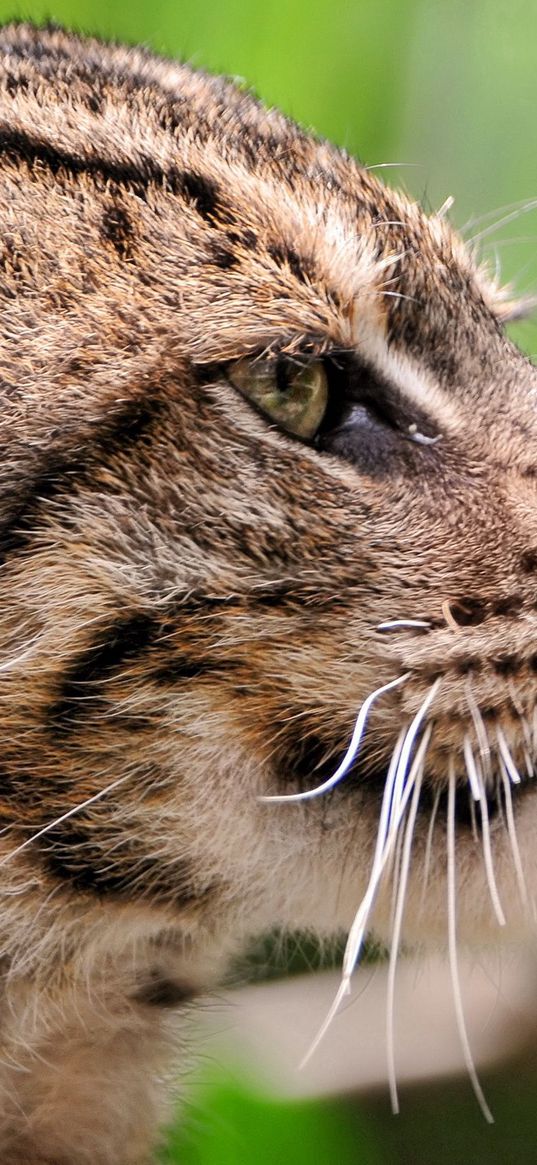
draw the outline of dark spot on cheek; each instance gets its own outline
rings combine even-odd
[[[91,113],[96,114],[102,113],[104,105],[104,100],[102,95],[93,84],[89,91],[81,92],[80,97],[82,103]]]
[[[296,279],[303,283],[313,280],[315,274],[311,261],[304,257],[299,255],[292,247],[278,243],[274,243],[267,247],[268,253],[279,268],[288,267],[291,272]]]
[[[455,667],[455,671],[460,675],[477,674],[482,670],[482,662],[478,657],[468,656],[457,660]]]
[[[511,595],[509,596],[504,596],[495,601],[491,606],[492,615],[500,616],[513,617],[519,614],[523,604],[522,598],[518,595]]]
[[[224,223],[231,224],[235,221],[234,216],[229,206],[224,201],[220,188],[216,182],[207,176],[193,171],[181,171],[173,167],[166,175],[166,184],[172,193],[180,195],[188,199],[202,219],[210,223],[217,221]]]
[[[532,548],[523,552],[520,557],[520,567],[524,573],[532,573],[537,570],[537,549]]]
[[[515,675],[519,672],[522,665],[521,661],[516,655],[506,653],[492,660],[492,666],[496,674],[506,677]]]
[[[23,76],[18,76],[8,73],[5,78],[5,86],[7,93],[11,96],[26,92],[28,89],[28,79]]]
[[[198,905],[214,894],[214,888],[197,892],[192,870],[187,862],[167,863],[144,851],[143,841],[131,842],[129,847],[118,845],[118,840],[103,829],[97,833],[95,827],[77,818],[77,824],[67,821],[46,832],[36,845],[43,868],[50,879],[63,885],[66,890],[102,899],[133,901],[151,901],[171,904],[178,911]]]
[[[113,204],[104,211],[101,223],[101,230],[103,241],[110,242],[120,259],[128,259],[132,252],[132,245],[134,234],[132,223],[126,211],[122,206]]]
[[[239,262],[238,256],[234,253],[232,249],[220,243],[217,242],[211,245],[210,251],[212,262],[221,269],[228,270],[237,266]]]
[[[146,652],[161,630],[160,620],[146,613],[134,612],[126,616],[119,616],[115,623],[97,633],[94,642],[90,643],[66,669],[60,683],[56,697],[48,711],[48,725],[50,733],[56,738],[72,732],[80,716],[92,710],[92,702],[102,694],[97,687],[116,672],[126,667]]]
[[[487,604],[485,600],[481,598],[473,596],[465,596],[455,600],[451,601],[449,605],[450,611],[453,618],[460,626],[472,626],[481,624],[486,619],[487,609]]]
[[[135,1001],[151,1007],[164,1008],[177,1008],[192,1001],[197,993],[195,988],[186,981],[176,981],[156,971],[147,982],[137,991],[133,997]]]
[[[241,246],[248,250],[256,251],[258,242],[256,233],[248,227],[241,231],[235,231],[231,230],[226,232],[226,237],[233,246]]]

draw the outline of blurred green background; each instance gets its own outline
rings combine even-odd
[[[247,80],[265,100],[341,144],[372,165],[398,163],[383,174],[433,208],[454,195],[453,221],[470,239],[479,234],[481,251],[520,292],[537,291],[537,211],[523,209],[537,199],[537,3],[533,0],[260,0],[33,0],[0,2],[1,18],[53,19],[81,30],[147,44],[158,51]],[[173,1132],[165,1161],[196,1165],[244,1165],[277,1161],[380,1165],[437,1162],[533,1162],[536,1158],[534,1109],[535,1077],[508,1076],[490,1084],[497,1122],[494,1130],[485,1128],[466,1081],[407,1097],[403,1117],[391,1120],[386,1099],[353,1105],[286,1106],[258,1097],[255,1082],[230,1084],[225,1072],[220,1085],[213,1083],[200,1091],[185,1132]],[[516,339],[531,353],[537,351],[537,326],[532,322],[517,326]]]

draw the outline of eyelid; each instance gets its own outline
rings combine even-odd
[[[406,440],[422,446],[435,445],[442,438],[436,431],[434,421],[405,396],[397,387],[384,380],[377,372],[366,364],[359,362],[355,352],[340,353],[337,359],[327,358],[327,365],[333,372],[328,371],[330,390],[334,392],[335,403],[330,410],[334,419],[338,406],[342,416],[350,404],[362,405],[372,418]]]
[[[383,381],[376,371],[359,361],[356,352],[347,350],[331,350],[322,354],[315,353],[310,350],[291,354],[283,350],[249,355],[226,363],[222,369],[228,383],[242,394],[249,404],[270,424],[272,416],[234,379],[233,369],[241,365],[250,365],[254,374],[256,367],[273,373],[276,385],[282,392],[292,383],[292,379],[310,366],[322,365],[327,380],[328,392],[324,412],[316,430],[307,436],[293,429],[274,416],[271,423],[294,439],[320,448],[331,433],[355,428],[358,440],[361,428],[375,426],[406,442],[423,447],[435,446],[442,436],[434,431],[434,422],[403,397],[397,388]],[[360,421],[360,407],[364,421]]]

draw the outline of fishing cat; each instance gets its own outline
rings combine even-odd
[[[344,985],[369,925],[388,942],[393,922],[390,868],[401,886],[396,939],[448,947],[456,976],[456,942],[528,937],[535,931],[530,905],[537,885],[537,803],[531,780],[535,756],[537,650],[536,371],[505,336],[504,322],[519,309],[481,269],[446,220],[382,185],[371,171],[228,82],[152,55],[47,28],[15,25],[0,32],[1,297],[0,938],[0,1156],[6,1165],[147,1165],[168,1109],[166,1076],[182,1061],[187,1003],[220,979],[230,958],[248,937],[275,925],[329,934],[352,926]]]

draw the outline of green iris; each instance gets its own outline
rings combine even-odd
[[[322,363],[318,361],[304,366],[294,365],[289,361],[266,361],[245,359],[237,362],[228,369],[228,376],[231,383],[266,415],[289,433],[306,440],[314,437],[322,421],[327,406],[328,388],[326,373]]]

